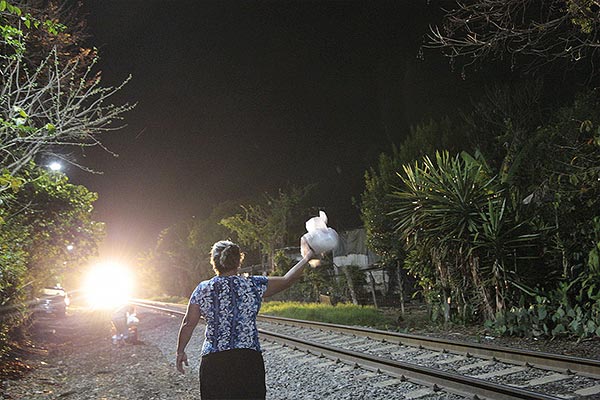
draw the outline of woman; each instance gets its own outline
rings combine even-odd
[[[184,372],[183,364],[188,365],[185,349],[200,318],[204,318],[206,322],[205,338],[201,353],[202,358],[199,371],[201,396],[203,400],[212,399],[264,399],[266,394],[264,361],[261,352],[256,324],[256,317],[260,308],[262,298],[273,295],[289,287],[300,277],[307,262],[313,257],[313,252],[303,237],[301,242],[303,258],[282,277],[248,276],[239,276],[238,272],[244,257],[237,245],[229,241],[220,241],[214,244],[211,251],[211,263],[216,274],[212,279],[200,283],[191,295],[187,310],[179,332],[176,363],[178,371]]]

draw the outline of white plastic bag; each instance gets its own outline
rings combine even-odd
[[[135,325],[139,323],[139,319],[137,318],[136,314],[129,314],[127,318],[127,325]]]
[[[327,217],[324,211],[320,211],[318,217],[313,217],[306,222],[307,233],[302,236],[316,255],[331,251],[337,247],[339,240],[338,234],[334,229],[327,227]],[[303,257],[305,256],[307,249],[302,248],[301,251]]]

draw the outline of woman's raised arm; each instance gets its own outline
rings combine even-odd
[[[304,257],[297,263],[282,277],[278,276],[268,277],[267,289],[262,297],[268,297],[288,288],[296,281],[300,278],[305,267],[309,260],[314,257],[314,253],[306,241],[303,236],[301,240],[302,253],[305,253]]]

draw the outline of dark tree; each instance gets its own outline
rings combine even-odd
[[[562,67],[577,67],[585,70],[590,78],[595,76],[599,45],[600,1],[596,0],[477,0],[475,1],[453,1],[451,7],[444,7],[444,15],[441,24],[432,26],[427,42],[426,47],[439,48],[455,63],[462,66],[463,73],[471,66],[475,66],[484,60],[501,60],[510,62],[511,68],[519,68],[528,72],[536,72],[550,64]]]

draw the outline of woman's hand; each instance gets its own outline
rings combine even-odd
[[[300,243],[301,253],[306,261],[310,260],[310,259],[314,258],[315,254],[314,252],[308,243],[308,242],[304,236],[302,236],[300,240]]]
[[[176,366],[177,370],[181,373],[185,373],[185,371],[183,367],[183,363],[185,366],[189,366],[187,356],[185,352],[180,352],[182,353],[177,353]]]

